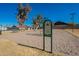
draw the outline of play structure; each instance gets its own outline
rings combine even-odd
[[[20,2],[18,5],[18,14],[17,15],[18,25],[19,23],[18,28],[21,29],[25,29],[26,26],[24,26],[24,22],[26,21],[28,17],[28,13],[30,12],[31,8],[28,3],[27,5],[26,3],[26,7],[24,7]]]
[[[34,30],[41,29],[43,25],[43,16],[39,15],[38,15],[34,18],[33,19],[33,28]]]

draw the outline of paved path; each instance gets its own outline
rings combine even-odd
[[[66,55],[79,55],[79,38],[77,38],[69,33],[63,30],[53,30],[53,41],[52,46],[53,44],[53,50],[51,50],[55,53],[64,53]],[[13,40],[18,43],[21,43],[22,44],[31,46],[36,47],[42,49],[43,45],[43,38],[42,40],[43,36],[39,33],[41,32],[36,31],[38,32],[31,32],[27,31],[25,32],[13,33],[5,34],[1,35],[0,38],[3,39],[9,39]],[[50,46],[47,46],[48,49]],[[49,40],[46,41],[49,42]],[[50,44],[48,43],[47,43],[48,45]]]

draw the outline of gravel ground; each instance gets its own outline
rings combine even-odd
[[[63,30],[56,30],[54,31],[53,42],[53,51],[56,52],[60,52],[65,54],[66,55],[76,56],[79,55],[79,51],[78,53],[79,49],[79,38],[74,36],[71,34]]]
[[[69,33],[64,30],[60,30],[54,29],[53,32],[53,37],[52,41],[53,39],[52,48],[53,46],[52,51],[55,55],[56,54],[67,55],[67,56],[71,55],[69,56],[73,55],[76,56],[74,55],[79,55],[79,51],[78,53],[79,49],[79,38],[76,37]],[[4,34],[0,36],[1,39],[8,39],[13,41],[17,43],[20,43],[24,45],[28,45],[34,47],[38,47],[36,48],[42,49],[43,47],[43,37],[39,31],[34,32],[32,31],[25,31],[25,32],[11,33],[7,33],[9,34],[5,33],[7,32],[3,33]],[[46,44],[48,44],[51,42],[49,40],[51,39],[47,40],[47,42],[50,42]],[[49,44],[48,46],[45,47],[50,48]]]

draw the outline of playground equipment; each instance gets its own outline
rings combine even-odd
[[[41,15],[37,15],[36,18],[33,19],[33,29],[35,30],[40,29],[42,24],[44,23],[42,23],[43,21],[43,17]]]
[[[25,28],[24,23],[25,21],[28,17],[27,16],[31,9],[32,8],[28,5],[30,4],[26,4],[26,7],[22,7],[24,6],[20,3],[18,5],[18,10],[17,19],[19,24],[18,28],[19,26],[20,29]]]

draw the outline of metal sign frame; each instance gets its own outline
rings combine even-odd
[[[43,49],[45,52],[45,37],[50,37],[51,39],[51,44],[50,42],[51,46],[51,51],[47,51],[51,53],[52,53],[52,25],[52,21],[49,20],[45,20],[43,24]],[[51,25],[50,24],[51,27],[51,31],[50,29],[51,33],[47,35],[45,32],[45,26],[46,22],[49,22]]]

